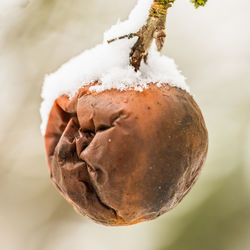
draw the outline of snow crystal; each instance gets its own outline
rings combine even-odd
[[[158,52],[154,43],[151,47],[148,58],[148,64],[142,63],[139,71],[135,72],[133,68],[129,65],[129,56],[130,50],[137,38],[118,40],[108,45],[107,40],[138,31],[145,23],[147,19],[148,13],[152,0],[139,0],[137,4],[126,21],[118,23],[110,28],[104,35],[104,39],[103,43],[89,50],[85,51],[65,64],[55,73],[46,76],[42,91],[42,95],[43,101],[40,110],[42,119],[41,130],[44,135],[47,124],[49,114],[52,106],[56,98],[63,94],[65,94],[71,97],[84,85],[98,81],[101,85],[92,86],[89,90],[99,92],[113,88],[121,90],[129,89],[133,89],[137,91],[142,91],[147,87],[147,83],[154,83],[158,86],[165,83],[181,88],[189,92],[188,87],[185,82],[185,78],[178,70],[173,60],[167,57],[162,55]]]

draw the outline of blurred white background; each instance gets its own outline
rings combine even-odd
[[[167,39],[163,53],[173,58],[186,77],[197,102],[201,108],[208,127],[210,142],[208,158],[197,184],[178,207],[154,221],[128,227],[112,228],[101,226],[75,213],[71,206],[62,198],[50,181],[45,160],[43,141],[39,128],[40,124],[39,108],[41,87],[45,75],[54,71],[63,63],[84,50],[92,47],[101,42],[103,38],[103,32],[119,19],[125,20],[137,0],[94,0],[90,1],[76,0],[0,0],[0,188],[0,241],[1,249],[8,250],[100,250],[151,250],[246,250],[250,249],[250,70],[250,2],[246,0],[237,1],[231,0],[209,0],[206,7],[195,10],[187,0],[178,0],[169,11],[167,23]]]

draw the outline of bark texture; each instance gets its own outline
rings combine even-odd
[[[155,39],[156,45],[159,52],[162,48],[166,37],[165,28],[167,13],[168,8],[171,7],[175,0],[154,0],[154,1],[149,11],[149,16],[146,23],[137,33],[133,33],[116,38],[108,41],[109,43],[119,39],[138,37],[137,41],[132,48],[130,54],[130,65],[134,66],[135,72],[139,70],[142,60],[146,63],[147,61],[148,51],[154,39]],[[207,0],[191,0],[195,7],[197,8],[201,6],[205,6]]]
[[[137,41],[132,48],[130,54],[130,64],[134,67],[135,71],[139,70],[142,60],[147,61],[148,51],[154,39],[155,39],[156,45],[159,52],[163,47],[166,35],[165,31],[165,27],[167,12],[167,10],[175,0],[155,0],[151,7],[149,11],[149,16],[146,23],[137,33],[133,33],[119,37],[120,38],[113,39],[108,41],[109,43],[114,41],[118,39],[138,37]]]

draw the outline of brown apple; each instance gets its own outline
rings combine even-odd
[[[115,226],[132,224],[155,218],[175,207],[185,196],[196,181],[206,157],[208,145],[208,133],[200,109],[190,94],[181,89],[167,85],[158,86],[150,84],[148,89],[142,91],[128,90],[122,91],[114,89],[98,93],[89,91],[89,86],[81,88],[72,99],[64,95],[56,99],[50,113],[45,136],[45,141],[47,157],[51,178],[61,193],[75,208],[80,213],[88,216],[99,223]]]

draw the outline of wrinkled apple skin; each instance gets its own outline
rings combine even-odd
[[[160,88],[152,84],[141,92],[133,90],[122,91],[113,89],[97,93],[89,91],[89,87],[80,88],[73,98],[63,95],[56,99],[50,113],[45,136],[45,141],[47,157],[51,178],[61,193],[75,208],[80,213],[88,216],[99,223],[112,226],[129,225],[147,220],[151,220],[170,210],[180,202],[196,181],[206,157],[208,145],[208,133],[200,109],[190,94],[181,89],[163,84]]]

